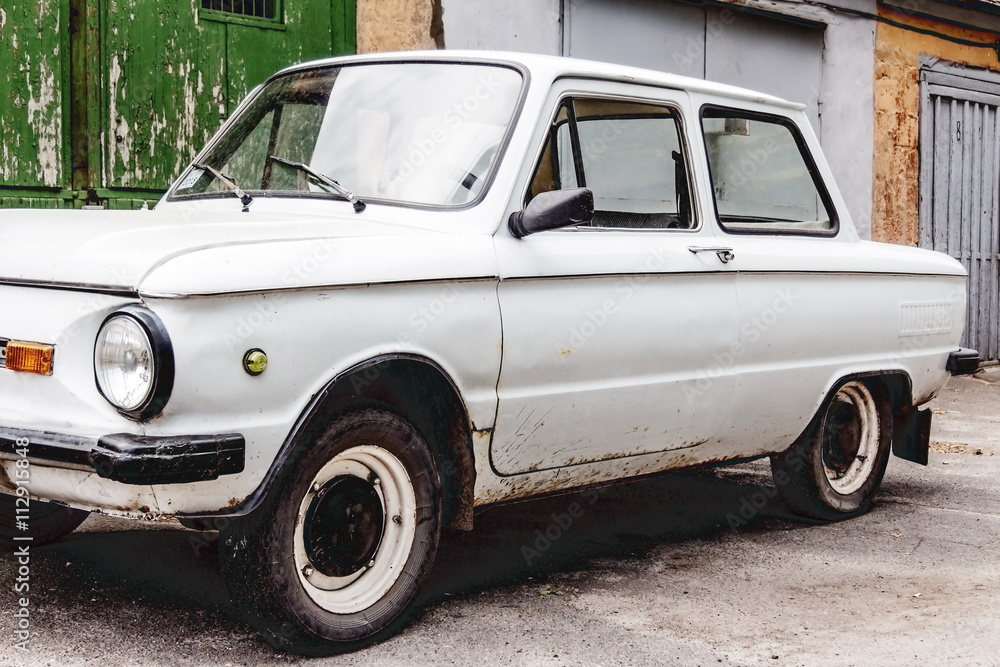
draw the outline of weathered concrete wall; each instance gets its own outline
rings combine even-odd
[[[971,66],[1000,70],[996,54],[992,49],[963,46],[932,36],[918,33],[879,23],[876,33],[874,179],[874,215],[872,229],[873,239],[908,245],[917,245],[919,236],[919,185],[920,87],[920,55],[924,54]],[[957,28],[940,21],[924,20],[880,7],[880,14],[895,21],[969,40],[992,42],[995,38],[991,34]]]
[[[441,0],[357,0],[357,53],[365,53],[443,48],[444,42],[441,20]]]
[[[830,12],[825,17],[828,23],[825,33],[823,79],[820,97],[822,124],[821,143],[838,185],[845,199],[852,218],[862,238],[871,238],[873,175],[872,150],[874,131],[873,115],[874,97],[871,83],[874,73],[875,24],[873,20]],[[873,0],[867,3],[852,3],[853,8],[875,13],[875,4]]]
[[[501,3],[494,0],[442,0],[445,41],[449,49],[479,49],[506,50],[555,55],[561,54],[561,21],[559,0],[510,0]]]

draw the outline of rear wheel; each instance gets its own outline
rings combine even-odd
[[[405,625],[413,611],[413,601],[431,569],[438,545],[440,520],[440,482],[433,458],[423,438],[410,423],[394,413],[378,409],[365,409],[337,419],[318,439],[285,465],[275,495],[250,516],[235,520],[222,532],[222,570],[231,595],[246,617],[275,647],[307,655],[323,655],[353,650],[391,636]]]
[[[31,537],[31,546],[40,546],[55,542],[73,531],[89,516],[89,512],[34,499],[22,500],[20,507],[24,509],[26,501],[29,512],[26,517],[17,514],[18,500],[16,496],[0,494],[0,539],[5,544],[10,545],[14,544],[14,537]],[[24,525],[27,529],[21,530]]]
[[[784,500],[797,513],[817,520],[836,520],[858,515],[867,511],[880,486],[891,450],[892,416],[887,394],[879,382],[868,380],[851,380],[843,383],[804,436],[785,452],[770,458],[775,483]]]

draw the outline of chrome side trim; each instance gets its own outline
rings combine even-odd
[[[118,286],[87,283],[81,283],[4,278],[0,278],[0,285],[5,285],[17,287],[23,287],[72,291],[104,294],[108,295],[135,298],[139,298],[139,292],[133,288]]]
[[[498,276],[494,275],[487,276],[385,281],[371,282],[348,282],[332,284],[308,285],[298,285],[194,292],[188,293],[148,291],[143,290],[138,294],[141,298],[160,299],[183,299],[233,296],[261,294],[335,290],[374,286],[391,286],[425,284],[430,285],[454,283],[484,282],[488,281],[495,282],[499,280]]]

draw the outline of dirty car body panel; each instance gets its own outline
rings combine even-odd
[[[801,106],[740,89],[653,72],[567,59],[491,53],[418,53],[344,58],[295,66],[254,91],[152,212],[0,212],[0,344],[52,362],[45,374],[10,355],[0,372],[0,492],[85,510],[133,517],[234,518],[241,532],[226,543],[247,572],[262,565],[244,560],[260,529],[254,517],[292,516],[287,555],[297,563],[303,601],[339,619],[372,610],[401,586],[391,573],[420,551],[413,544],[436,544],[435,521],[470,529],[475,507],[670,470],[773,456],[778,484],[788,471],[819,488],[789,502],[810,517],[835,518],[865,511],[880,481],[891,438],[899,455],[926,463],[928,415],[920,410],[954,373],[975,370],[976,354],[958,350],[966,304],[965,271],[944,254],[861,241]],[[333,557],[323,535],[347,528],[322,516],[341,507],[363,508],[347,533],[369,535]],[[366,636],[319,635],[349,647],[396,630],[396,610]],[[324,652],[306,639],[271,638],[290,651]],[[279,499],[304,484],[300,508]],[[562,219],[570,204],[587,212],[585,219]],[[420,520],[422,501],[439,512]]]

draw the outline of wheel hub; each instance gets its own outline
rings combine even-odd
[[[342,475],[331,479],[318,489],[308,507],[303,528],[303,537],[306,554],[311,565],[321,574],[331,577],[347,577],[367,567],[377,552],[381,542],[385,524],[385,514],[382,500],[373,481],[352,475]]]
[[[841,475],[845,474],[857,457],[861,446],[862,436],[862,422],[860,413],[852,401],[836,401],[831,406],[827,414],[828,426],[825,432],[823,452],[824,462],[829,469]]]

